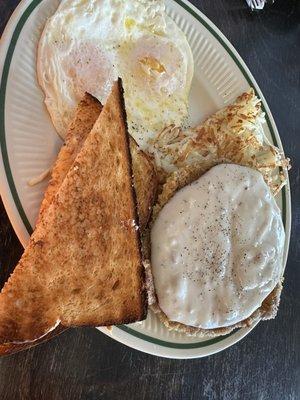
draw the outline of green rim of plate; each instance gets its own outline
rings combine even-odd
[[[7,82],[11,63],[17,41],[26,22],[29,17],[34,10],[43,0],[33,0],[23,13],[18,22],[13,33],[9,47],[7,51],[2,74],[0,90],[0,137],[1,149],[4,167],[9,187],[17,209],[27,231],[31,235],[33,230],[24,210],[21,202],[14,182],[9,160],[7,149],[5,129],[5,101]],[[181,343],[169,342],[161,340],[139,332],[127,326],[122,325],[117,328],[135,337],[160,346],[176,349],[193,349],[206,347],[222,341],[237,332],[237,330],[227,335],[220,337],[200,342],[192,343]],[[249,85],[255,88],[256,84],[252,80],[232,50],[219,35],[217,31],[210,25],[196,12],[187,4],[180,0],[173,0],[178,4],[203,25],[218,41],[228,53],[239,68]],[[268,114],[262,101],[262,108],[266,115],[266,120],[274,145],[278,147],[278,144],[275,133]],[[282,189],[282,206],[283,224],[286,225],[286,188]]]

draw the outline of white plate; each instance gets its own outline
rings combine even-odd
[[[49,167],[55,158],[61,142],[55,132],[43,103],[43,95],[37,83],[35,70],[37,42],[47,17],[54,12],[59,2],[58,0],[23,0],[15,11],[8,24],[2,38],[0,53],[1,88],[0,97],[0,125],[1,159],[0,186],[2,198],[12,224],[21,242],[25,246],[32,230],[47,181],[32,188],[27,185],[29,179],[36,176]],[[282,149],[280,138],[270,111],[262,94],[250,72],[236,51],[224,36],[206,17],[186,0],[166,0],[167,12],[186,34],[192,49],[195,61],[195,76],[192,86],[191,100],[192,118],[195,123],[229,103],[250,86],[254,87],[258,95],[262,99],[267,118],[264,130],[271,142]],[[206,356],[222,350],[232,345],[248,334],[253,327],[237,330],[229,335],[209,340],[202,340],[168,332],[151,312],[146,321],[128,326],[114,327],[111,333],[105,328],[99,328],[102,332],[123,343],[134,348],[151,354],[173,358],[193,358]],[[289,185],[283,191],[279,200],[286,231],[285,255],[284,262],[285,266],[288,249],[291,218]]]

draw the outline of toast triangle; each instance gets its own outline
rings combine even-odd
[[[131,162],[122,87],[120,79],[113,87],[111,95],[60,188],[38,224],[29,244],[16,268],[0,294],[0,343],[32,341],[43,336],[60,324],[65,327],[88,325],[94,326],[127,323],[143,319],[146,315],[146,293],[144,287],[144,273],[141,254],[135,191],[133,186]]]

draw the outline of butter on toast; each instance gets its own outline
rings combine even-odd
[[[19,263],[0,294],[0,343],[32,341],[38,339],[59,325],[64,327],[88,325],[94,326],[127,323],[145,318],[147,310],[138,222],[137,208],[132,178],[131,161],[122,89],[120,81],[113,86],[112,93],[61,186],[41,218]]]

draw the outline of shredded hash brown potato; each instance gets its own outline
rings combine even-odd
[[[261,172],[266,182],[270,187],[275,196],[286,183],[286,178],[282,170],[290,167],[289,161],[279,149],[269,144],[263,133],[262,124],[265,120],[264,114],[261,109],[261,102],[256,96],[252,88],[247,92],[243,93],[233,104],[225,107],[214,114],[197,127],[184,130],[173,125],[166,128],[160,133],[152,143],[153,148],[162,170],[162,176],[188,165],[210,163],[216,160],[220,162],[229,162],[254,168]]]

